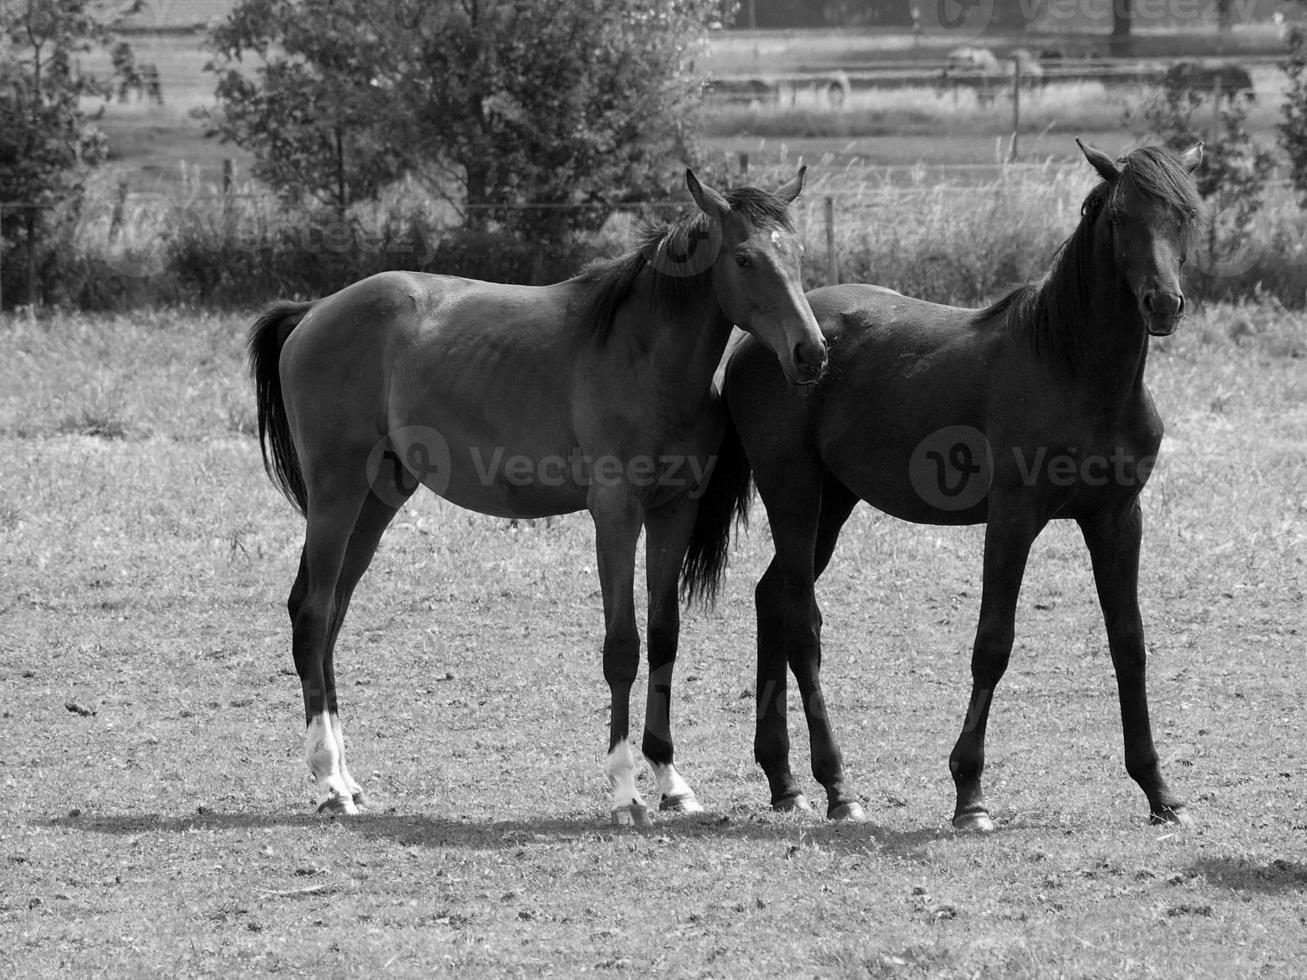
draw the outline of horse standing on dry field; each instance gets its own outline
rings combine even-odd
[[[804,184],[803,171],[774,194],[747,187],[720,194],[687,172],[688,188],[701,212],[650,233],[639,249],[558,284],[541,287],[493,284],[443,276],[395,272],[373,276],[316,302],[279,304],[266,312],[250,330],[250,359],[257,390],[260,439],[269,473],[308,519],[299,572],[289,597],[294,662],[302,684],[306,722],[305,754],[321,812],[354,814],[365,798],[346,765],[333,652],[352,593],[396,512],[421,483],[460,507],[507,518],[539,518],[587,509],[594,520],[605,621],[602,668],[612,696],[607,770],[615,822],[648,823],[647,807],[635,788],[635,758],[628,742],[629,694],[640,664],[633,592],[635,552],[642,527],[646,530],[649,682],[643,751],[654,769],[663,809],[699,810],[694,793],[675,768],[669,715],[671,680],[679,635],[678,577],[724,422],[711,407],[711,380],[735,323],[775,353],[780,371],[794,384],[814,383],[826,365],[825,344],[803,293],[799,271],[800,246],[788,207]]]
[[[1179,271],[1193,243],[1200,203],[1191,175],[1203,158],[1201,143],[1183,153],[1141,148],[1118,163],[1092,147],[1081,147],[1102,180],[1084,201],[1081,221],[1044,278],[979,311],[925,303],[876,286],[848,285],[817,289],[808,295],[830,348],[830,366],[822,382],[804,391],[792,389],[752,339],[738,346],[725,369],[725,396],[732,424],[705,498],[727,497],[739,507],[747,500],[750,472],[768,513],[776,554],[756,588],[758,658],[756,752],[778,809],[808,808],[790,769],[785,707],[787,663],[796,677],[810,733],[814,776],[826,788],[830,818],[863,819],[862,808],[848,788],[819,682],[821,621],[813,586],[832,556],[839,532],[859,498],[907,522],[942,525],[986,524],[981,605],[971,664],[973,686],[962,730],[949,759],[957,794],[953,825],[961,830],[994,828],[981,788],[986,726],[994,691],[1010,660],[1017,600],[1031,544],[1050,519],[1077,520],[1089,551],[1119,690],[1127,771],[1144,790],[1153,822],[1191,823],[1183,803],[1164,780],[1152,738],[1145,686],[1145,646],[1137,593],[1142,522],[1139,496],[1157,455],[1164,428],[1143,379],[1151,336],[1172,334],[1186,309]],[[697,569],[688,587],[710,587],[722,570],[720,561]],[[714,541],[729,528],[731,508],[718,506],[725,525],[706,530]]]

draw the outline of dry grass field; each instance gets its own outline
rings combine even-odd
[[[720,606],[686,616],[674,714],[681,767],[708,807],[704,815],[659,819],[648,833],[609,826],[602,762],[607,707],[599,660],[600,604],[588,518],[511,525],[420,497],[398,518],[354,603],[339,655],[353,766],[375,801],[366,816],[332,823],[314,816],[300,753],[300,709],[284,607],[303,528],[261,473],[241,349],[246,319],[179,311],[0,322],[0,772],[8,817],[0,827],[0,974],[7,976],[588,975],[910,977],[1295,977],[1307,960],[1307,710],[1303,707],[1307,520],[1307,341],[1301,317],[1268,307],[1205,308],[1154,350],[1149,376],[1169,431],[1161,464],[1147,490],[1143,592],[1157,740],[1173,782],[1190,798],[1196,829],[1149,828],[1143,796],[1124,775],[1111,670],[1084,552],[1071,528],[1052,527],[1036,547],[1022,600],[1013,663],[993,708],[987,786],[1000,829],[986,839],[953,835],[947,755],[961,720],[979,592],[980,531],[910,527],[860,508],[818,593],[826,614],[826,685],[851,774],[872,822],[851,827],[767,811],[765,782],[752,762],[752,585],[769,556],[765,519],[739,542]],[[796,772],[806,769],[806,739],[796,738]]]

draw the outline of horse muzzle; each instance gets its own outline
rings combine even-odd
[[[792,353],[793,374],[791,379],[795,384],[806,385],[816,383],[824,374],[828,361],[827,345],[821,339],[814,341],[803,341],[796,344]]]
[[[1140,310],[1149,334],[1156,337],[1164,337],[1173,334],[1184,315],[1185,300],[1182,294],[1175,292],[1150,290],[1140,297]]]

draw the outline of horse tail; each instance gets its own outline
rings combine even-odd
[[[312,302],[283,301],[269,307],[251,328],[248,339],[250,369],[255,384],[260,445],[266,472],[271,480],[302,514],[307,510],[307,491],[292,437],[284,404],[279,368],[280,354],[289,335],[312,306]]]
[[[682,564],[681,593],[686,602],[695,599],[708,606],[714,603],[728,563],[729,542],[732,524],[747,528],[749,507],[752,496],[752,471],[737,430],[723,399],[720,405],[726,416],[726,433],[713,460],[708,482],[702,490],[690,543]]]

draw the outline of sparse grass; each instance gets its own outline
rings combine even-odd
[[[255,441],[231,429],[246,394],[240,345],[248,318],[175,314],[0,322],[0,777],[10,812],[0,834],[3,975],[603,975],[928,977],[1295,976],[1307,958],[1307,808],[1302,646],[1307,544],[1307,381],[1302,318],[1268,304],[1204,308],[1152,353],[1149,378],[1169,429],[1161,463],[1145,493],[1144,615],[1149,634],[1154,725],[1165,765],[1200,821],[1192,833],[1146,827],[1143,797],[1123,773],[1114,685],[1083,547],[1072,529],[1055,525],[1037,543],[1023,595],[1016,650],[991,716],[988,789],[1001,829],[985,840],[953,836],[947,757],[966,702],[967,655],[978,609],[981,530],[910,527],[860,507],[819,590],[827,623],[824,680],[852,778],[874,822],[852,828],[766,812],[765,783],[751,760],[753,659],[752,584],[770,556],[763,515],[739,543],[719,609],[687,613],[677,677],[678,762],[710,809],[704,817],[661,818],[649,834],[608,827],[602,761],[608,701],[598,658],[601,616],[591,528],[583,515],[517,525],[468,513],[423,494],[397,518],[356,598],[342,637],[340,668],[352,763],[376,801],[370,816],[335,824],[313,817],[300,755],[301,715],[284,608],[303,525],[263,478]],[[98,385],[131,437],[113,441],[55,432]],[[792,705],[795,772],[806,771],[807,741]]]

